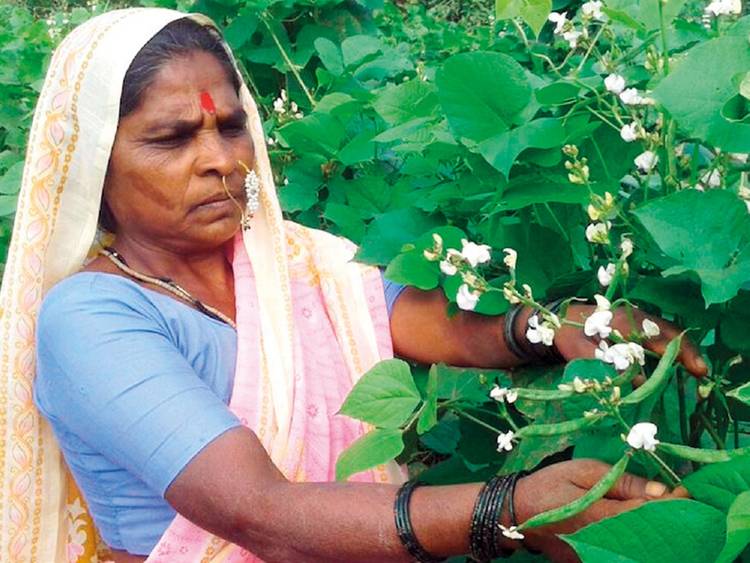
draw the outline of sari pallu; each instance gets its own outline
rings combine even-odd
[[[186,15],[168,10],[139,8],[109,12],[80,25],[63,42],[53,56],[38,103],[30,135],[14,230],[0,294],[1,319],[0,456],[0,560],[7,562],[94,562],[106,557],[106,547],[101,544],[81,496],[64,465],[48,425],[39,416],[32,401],[35,321],[46,290],[81,267],[96,245],[97,224],[102,188],[117,124],[122,78],[139,49],[164,26]],[[337,454],[365,430],[356,420],[320,418],[312,425],[307,414],[315,401],[314,391],[321,386],[320,374],[304,364],[305,324],[295,317],[295,295],[302,291],[313,307],[325,312],[335,336],[328,343],[343,360],[336,374],[329,374],[344,393],[373,363],[392,354],[379,271],[353,263],[354,248],[348,241],[282,221],[257,107],[243,83],[240,94],[256,152],[255,169],[261,184],[260,207],[252,221],[252,229],[235,237],[233,253],[237,294],[238,354],[231,408],[259,437],[276,464],[289,479],[320,481],[331,479]],[[257,561],[252,555],[201,530],[178,516],[153,552],[148,561]],[[403,478],[394,465],[361,475],[358,479],[396,482]],[[191,15],[197,22],[214,26],[205,16]]]

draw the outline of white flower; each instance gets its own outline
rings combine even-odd
[[[510,388],[502,388],[497,385],[495,385],[490,393],[490,397],[498,402],[507,401],[507,403],[512,403],[516,401],[518,397],[517,391]]]
[[[648,99],[641,96],[636,88],[629,88],[622,91],[619,95],[620,99],[624,105],[644,105],[650,101]]]
[[[491,247],[487,245],[480,245],[469,241],[465,239],[462,239],[462,243],[463,247],[461,251],[461,254],[466,261],[473,267],[475,267],[479,264],[487,262],[491,259],[490,253]]]
[[[290,105],[290,108],[291,112],[295,113],[299,111],[299,109],[296,103],[292,101]]]
[[[270,136],[267,140],[267,145],[272,146],[276,145],[275,144],[275,139],[271,137]]]
[[[610,311],[596,311],[589,316],[585,321],[584,326],[584,334],[589,337],[596,336],[603,339],[609,337],[612,331],[610,324],[614,314]]]
[[[613,364],[617,370],[625,370],[633,364],[637,363],[642,366],[645,362],[645,354],[643,349],[640,345],[630,342],[624,343],[620,343],[610,346],[602,340],[595,352],[595,357],[607,363]]]
[[[584,35],[582,31],[571,30],[569,31],[563,32],[562,37],[568,42],[571,49],[575,49],[577,46],[579,38]]]
[[[658,325],[653,321],[649,319],[644,319],[642,323],[642,327],[644,335],[648,338],[657,337],[660,333],[660,329]]]
[[[522,288],[524,291],[524,296],[530,300],[533,300],[533,295],[531,286],[528,284],[522,284]]]
[[[624,259],[632,255],[634,249],[634,245],[631,239],[624,236],[621,240],[620,249]]]
[[[634,164],[643,172],[648,173],[657,165],[659,161],[659,157],[653,151],[647,150],[642,153],[634,159]]]
[[[627,443],[633,448],[638,449],[643,449],[647,451],[655,451],[656,445],[660,443],[655,437],[658,430],[657,426],[650,422],[639,422],[632,427],[629,432],[626,439]]]
[[[572,386],[574,391],[579,394],[586,392],[588,389],[588,384],[582,380],[579,376],[575,376],[572,382]]]
[[[727,15],[739,15],[742,11],[742,7],[741,0],[714,0],[705,8],[705,12],[714,16]]]
[[[626,83],[625,78],[618,74],[610,74],[605,78],[604,82],[606,90],[615,94],[620,94],[625,89]]]
[[[497,440],[497,452],[510,451],[513,449],[513,445],[512,441],[514,437],[514,431],[507,431],[509,432],[499,434]]]
[[[716,188],[721,186],[722,182],[722,173],[717,169],[712,170],[704,172],[700,178],[700,182],[705,186],[712,188]]]
[[[432,233],[433,242],[436,249],[441,250],[442,250],[443,246],[443,240],[441,236],[437,233]]]
[[[597,304],[596,311],[606,311],[610,310],[611,306],[610,301],[606,297],[599,294],[595,294],[594,298]]]
[[[516,270],[517,258],[517,252],[512,248],[503,248],[503,251],[506,255],[503,260],[505,265],[512,270]]]
[[[519,531],[518,526],[512,525],[510,527],[506,527],[500,523],[499,526],[503,536],[512,540],[522,540],[525,538],[524,534]]]
[[[585,231],[586,238],[589,242],[601,244],[609,244],[609,222],[596,222],[588,225]]]
[[[582,11],[585,16],[601,21],[607,21],[607,16],[602,12],[603,2],[599,0],[592,0],[585,3],[581,6]]]
[[[447,260],[442,260],[439,265],[439,267],[442,273],[448,276],[454,276],[457,272],[457,267]]]
[[[566,16],[567,12],[558,13],[556,12],[551,12],[548,17],[548,21],[556,24],[554,32],[556,34],[561,34],[568,20]]]
[[[614,277],[616,270],[616,265],[613,263],[608,263],[606,267],[600,266],[597,272],[597,277],[599,282],[602,286],[606,287],[610,285]]]
[[[479,300],[480,293],[474,290],[470,290],[468,285],[465,283],[459,287],[456,298],[457,305],[460,309],[470,311],[474,310]]]
[[[276,112],[282,115],[285,111],[285,101],[281,98],[276,98],[273,103],[273,107]]]
[[[639,128],[637,122],[633,122],[623,126],[620,131],[620,135],[622,139],[626,142],[633,142],[639,138]]]
[[[534,344],[542,343],[547,346],[552,346],[553,344],[555,333],[554,329],[545,323],[540,323],[538,315],[533,315],[528,320],[528,327],[526,334],[527,339]]]

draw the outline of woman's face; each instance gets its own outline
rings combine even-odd
[[[252,168],[254,161],[253,145],[245,126],[246,115],[223,66],[209,53],[195,52],[170,61],[157,72],[152,83],[145,91],[138,108],[120,120],[110,160],[104,191],[104,196],[117,223],[117,235],[136,239],[145,244],[179,252],[204,251],[217,247],[230,239],[238,229],[241,214],[237,206],[227,197],[222,184],[222,177],[226,177],[227,186],[235,199],[244,207],[244,172],[238,160]]]

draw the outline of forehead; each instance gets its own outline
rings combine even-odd
[[[193,52],[176,58],[166,63],[157,71],[152,82],[145,90],[137,111],[142,119],[152,115],[163,115],[167,113],[178,116],[183,116],[200,112],[200,95],[205,92],[210,93],[219,114],[228,113],[240,107],[240,102],[224,67],[213,55],[203,52]]]

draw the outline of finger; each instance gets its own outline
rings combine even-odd
[[[667,492],[667,488],[664,484],[654,481],[650,481],[644,478],[626,472],[615,484],[606,495],[607,498],[620,500],[637,499],[653,499],[662,497]]]
[[[683,499],[692,498],[689,492],[686,488],[682,486],[678,486],[671,492],[664,496],[664,498],[677,499]]]
[[[683,337],[677,359],[693,376],[700,378],[705,376],[708,372],[708,368],[699,351],[687,337]],[[659,355],[663,355],[668,344],[680,335],[680,332],[671,324],[662,321],[657,323],[660,327],[661,332],[659,337],[649,339],[644,342],[644,346],[648,349]]]
[[[641,374],[637,374],[631,381],[631,383],[634,389],[638,388],[639,387],[644,383],[645,383],[647,379],[646,379],[645,375]]]

